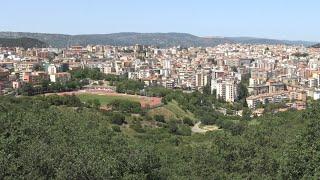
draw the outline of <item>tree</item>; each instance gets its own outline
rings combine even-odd
[[[23,85],[21,91],[22,95],[25,95],[30,96],[34,95],[35,91],[35,90],[32,84],[28,83],[27,83]]]
[[[244,108],[242,112],[242,119],[245,120],[250,120],[251,119],[251,115],[252,113],[250,109],[248,108]]]
[[[211,95],[211,86],[209,85],[205,85],[207,86],[204,86],[203,90],[203,94],[207,95]]]
[[[165,123],[165,119],[163,115],[156,114],[154,117],[155,121]]]
[[[245,100],[246,98],[247,96],[248,98],[249,92],[248,94],[248,90],[246,86],[247,85],[245,85],[242,83],[240,83],[239,88],[238,95],[239,93],[238,98],[240,100]]]
[[[121,130],[119,126],[115,125],[113,127],[112,125],[112,130],[116,132],[121,132]]]
[[[125,116],[119,113],[112,113],[112,115],[110,117],[112,123],[114,124],[121,125],[125,123]]]
[[[231,68],[233,72],[238,72],[237,67],[236,66],[232,66]]]
[[[191,136],[191,132],[192,134],[190,127],[188,125],[180,124],[178,127],[177,131],[176,132],[177,135],[187,136]]]
[[[109,103],[110,108],[111,106],[112,108],[112,110],[117,111],[124,113],[142,113],[142,110],[140,102],[138,102],[127,100],[116,99]]]
[[[183,122],[183,123],[187,125],[192,126],[194,125],[194,122],[188,117],[184,117]]]
[[[87,102],[88,107],[95,108],[95,109],[99,109],[101,105],[100,101],[97,99],[89,99]]]
[[[33,70],[36,71],[44,71],[45,70],[43,66],[40,64],[36,64],[33,66]]]

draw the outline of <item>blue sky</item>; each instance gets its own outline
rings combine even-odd
[[[264,0],[192,0],[24,0],[4,0],[1,2],[0,18],[0,31],[46,32],[51,33],[79,34],[129,32],[182,32],[189,33],[200,36],[247,36],[271,38],[295,40],[301,40],[320,41],[320,0]]]

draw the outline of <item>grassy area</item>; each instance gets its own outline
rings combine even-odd
[[[173,101],[171,102],[166,105],[165,104],[165,108],[173,112],[174,112],[174,113],[177,117],[178,118],[182,118],[187,117],[193,120],[195,119],[194,114],[188,111],[185,111],[179,107],[179,104],[175,101]]]
[[[256,119],[251,120],[248,124],[251,125],[259,125],[261,123]]]
[[[173,102],[169,102],[168,104],[161,107],[156,108],[149,111],[148,114],[150,116],[159,115],[163,115],[165,118],[165,120],[176,119],[182,119],[185,117],[187,117],[193,120],[195,120],[195,115],[188,111],[187,112],[180,108],[177,102],[175,101],[171,101]]]
[[[80,95],[76,95],[80,98],[81,101],[85,102],[89,100],[98,99],[100,101],[101,105],[106,105],[117,99],[124,100],[129,100],[139,102],[139,98],[134,96],[130,96],[120,95],[119,96],[113,95],[106,95],[90,94],[78,94]]]

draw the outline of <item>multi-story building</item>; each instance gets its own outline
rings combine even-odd
[[[217,98],[221,99],[227,102],[234,102],[238,97],[238,85],[233,81],[223,81],[218,83],[217,82],[216,89],[216,94]]]
[[[59,72],[61,73],[56,73],[52,75],[50,75],[50,81],[52,82],[56,82],[65,83],[69,81],[70,81],[71,77],[71,74],[67,72]]]

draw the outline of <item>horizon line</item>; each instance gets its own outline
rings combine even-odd
[[[122,31],[122,32],[102,33],[79,33],[75,34],[71,33],[65,33],[49,32],[21,31],[14,31],[6,30],[2,31],[1,29],[0,33],[23,33],[40,34],[59,35],[73,36],[90,35],[104,35],[117,34],[126,33],[145,34],[175,34],[173,33],[180,34],[186,34],[194,36],[201,38],[221,38],[219,39],[228,38],[244,38],[263,39],[271,40],[288,41],[298,41],[314,43],[319,43],[320,41],[316,40],[312,40],[292,39],[286,39],[271,37],[262,37],[246,35],[236,36],[230,36],[210,35],[196,35],[192,33],[184,32],[138,32]]]

